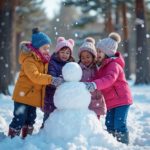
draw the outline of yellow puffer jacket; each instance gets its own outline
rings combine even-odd
[[[21,68],[17,82],[14,90],[12,99],[17,102],[37,107],[43,107],[44,101],[45,90],[45,86],[51,83],[52,76],[51,78],[51,76],[47,74],[48,64],[44,64],[40,59],[34,52],[30,51],[22,50],[20,55],[19,58],[19,63],[21,64]]]

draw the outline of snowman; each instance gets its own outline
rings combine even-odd
[[[91,95],[87,89],[84,83],[80,82],[82,75],[82,71],[80,67],[77,63],[73,62],[70,62],[65,65],[62,70],[62,74],[65,81],[65,82],[58,87],[55,93],[54,98],[54,103],[57,108],[52,114],[51,112],[49,119],[46,121],[44,131],[45,129],[45,135],[53,139],[59,139],[68,140],[81,135],[87,138],[93,135],[98,133],[101,129],[101,126],[99,121],[94,111],[89,110],[88,107],[90,103],[91,99]]]

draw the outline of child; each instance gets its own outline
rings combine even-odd
[[[125,63],[121,53],[117,52],[118,44],[121,40],[120,35],[116,33],[111,33],[108,37],[99,41],[98,42],[96,48],[97,48],[98,56],[98,61],[101,62],[101,66],[96,75],[95,79],[94,81],[90,83],[86,83],[87,88],[91,91],[95,90],[96,89],[101,90],[102,94],[103,94],[106,101],[107,111],[106,119],[105,123],[108,132],[113,134],[117,139],[120,142],[127,144],[129,143],[129,135],[127,127],[127,122],[126,124],[129,107],[132,103],[132,98],[130,90],[128,84],[126,80],[124,71],[123,69],[125,65]]]
[[[47,75],[47,69],[49,58],[50,60],[49,52],[51,40],[50,39],[45,33],[41,32],[38,31],[38,28],[33,29],[32,39],[32,42],[27,42],[21,45],[22,49],[21,53],[19,57],[19,61],[21,65],[21,68],[17,82],[14,90],[12,99],[14,100],[14,113],[13,111],[14,116],[11,123],[10,122],[8,135],[12,138],[20,135],[21,128],[22,130],[22,138],[26,138],[27,134],[32,134],[33,128],[34,122],[35,124],[36,112],[36,107],[42,107],[44,93],[45,89],[45,85],[53,84],[53,85],[57,86],[62,83],[62,79],[53,77],[51,75]]]
[[[57,42],[56,48],[54,53],[53,54],[50,60],[48,67],[48,74],[49,74],[55,77],[61,77],[62,75],[62,68],[65,64],[69,62],[74,61],[74,58],[72,57],[74,44],[74,40],[73,39],[69,39],[67,40],[63,37],[58,37]],[[54,106],[53,97],[56,89],[55,86],[51,85],[52,86],[47,85],[49,86],[46,86],[46,91],[44,101],[44,115],[43,122],[41,128],[45,127],[44,126],[45,121],[47,120],[51,112],[53,112],[56,107]]]
[[[79,65],[81,66],[83,73],[83,75],[81,81],[85,82],[86,81],[91,81],[93,78],[95,74],[97,69],[96,64],[97,53],[96,51],[95,44],[95,40],[93,38],[89,37],[85,39],[83,44],[81,46],[78,53],[79,59]],[[94,110],[97,115],[98,119],[100,119],[100,115],[105,115],[106,113],[106,106],[104,98],[100,91],[96,90],[95,90],[92,94],[91,102],[89,106],[89,109]]]

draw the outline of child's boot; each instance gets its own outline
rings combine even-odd
[[[33,126],[24,125],[22,129],[22,138],[24,139],[28,134],[31,135],[33,131],[34,127],[33,129]]]
[[[9,128],[8,135],[9,136],[12,138],[16,137],[14,136],[19,136],[20,134],[20,130],[16,130],[12,128]]]
[[[116,136],[115,131],[109,130],[107,130],[109,134],[112,134],[114,138]]]
[[[129,133],[127,132],[122,133],[120,132],[116,132],[116,138],[118,139],[116,140],[120,142],[128,145],[129,143]]]
[[[34,128],[33,126],[28,126],[28,134],[31,135],[32,135]]]
[[[24,125],[22,128],[22,130],[21,135],[23,139],[27,136],[28,129],[28,125]]]

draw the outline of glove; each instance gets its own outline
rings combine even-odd
[[[96,84],[92,82],[84,82],[85,86],[86,84],[86,89],[90,92],[94,92],[96,89]]]
[[[52,81],[51,84],[55,86],[56,87],[57,87],[64,82],[63,78],[57,77],[52,77]]]

